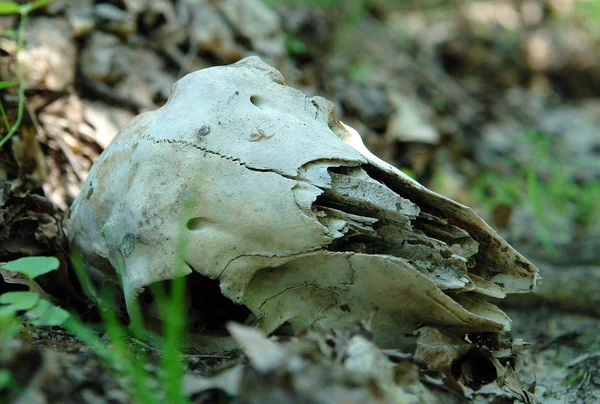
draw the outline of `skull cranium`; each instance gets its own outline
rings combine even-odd
[[[369,153],[356,132],[337,119],[333,104],[320,96],[310,98],[284,84],[281,74],[254,56],[229,66],[209,68],[187,75],[175,85],[168,103],[158,110],[137,116],[116,138],[96,162],[70,213],[69,230],[72,249],[82,254],[87,270],[96,278],[119,279],[128,304],[149,285],[196,272],[219,283],[221,294],[235,303],[244,306],[252,313],[249,320],[270,333],[285,324],[295,330],[305,327],[334,328],[346,326],[349,321],[367,318],[377,308],[372,324],[376,342],[393,347],[420,325],[434,325],[469,331],[502,331],[509,328],[510,319],[485,298],[530,291],[536,284],[537,270],[468,208],[432,192]],[[178,240],[183,232],[188,239],[184,249],[178,252]],[[177,253],[185,265],[175,265]],[[202,295],[203,289],[190,291]]]

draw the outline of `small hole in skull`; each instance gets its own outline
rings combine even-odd
[[[164,105],[167,101],[169,96],[169,94],[163,94],[159,92],[158,92],[152,97],[152,101],[155,105],[160,106]]]
[[[265,103],[265,99],[257,95],[252,95],[250,98],[250,102],[257,107],[261,109],[262,109],[262,107]]]
[[[188,229],[189,230],[193,231],[197,231],[202,229],[206,223],[205,219],[201,217],[197,217],[195,218],[189,219],[186,225]]]

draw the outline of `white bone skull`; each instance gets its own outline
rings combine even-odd
[[[72,249],[82,255],[87,271],[96,279],[119,280],[128,306],[149,285],[195,272],[219,282],[221,294],[252,312],[248,321],[271,333],[283,324],[293,330],[309,327],[320,329],[341,328],[356,320],[366,319],[376,310],[372,323],[375,342],[392,347],[420,325],[446,326],[460,331],[507,331],[511,320],[485,298],[530,291],[536,284],[538,270],[503,240],[469,208],[434,193],[368,152],[357,133],[337,119],[333,104],[322,97],[309,97],[285,85],[281,74],[254,56],[229,66],[208,68],[188,75],[176,83],[165,107],[140,115],[121,131],[94,165],[81,192],[70,210],[69,233]],[[181,234],[188,240],[182,253],[183,267],[174,264]],[[205,291],[193,289],[190,293],[202,295]]]

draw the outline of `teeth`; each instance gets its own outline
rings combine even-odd
[[[396,347],[421,324],[468,331],[506,331],[511,321],[485,298],[532,290],[537,280],[537,270],[468,208],[430,191],[368,152],[357,133],[337,119],[333,104],[320,97],[309,98],[298,91],[282,84],[280,73],[253,56],[231,66],[206,69],[184,77],[177,84],[168,103],[161,109],[140,115],[119,134],[97,161],[70,212],[69,233],[73,252],[81,254],[90,273],[120,281],[128,308],[146,286],[186,275],[203,279],[188,283],[188,310],[204,324],[223,323],[235,316],[271,332],[284,324],[289,330],[342,328],[352,321],[373,317],[374,340],[385,346]],[[149,318],[157,316],[154,308],[145,306]],[[195,333],[207,334],[203,327],[196,327]]]

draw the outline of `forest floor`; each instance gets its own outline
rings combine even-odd
[[[156,1],[153,6],[142,2],[100,1],[55,1],[29,15],[24,32],[24,48],[18,51],[28,109],[9,152],[0,154],[0,179],[10,184],[12,198],[28,202],[8,212],[8,198],[0,192],[0,262],[33,255],[67,255],[62,221],[96,158],[120,129],[137,114],[157,108],[166,101],[173,83],[185,74],[201,68],[235,62],[245,56],[256,54],[283,72],[287,83],[310,95],[320,94],[336,103],[342,120],[359,131],[369,149],[437,192],[473,207],[499,233],[540,268],[542,280],[538,294],[510,297],[500,305],[514,321],[509,337],[526,341],[519,351],[516,368],[524,387],[541,403],[600,403],[600,233],[600,134],[600,70],[598,12],[582,2],[493,2],[458,2],[451,6],[428,2],[422,5],[399,5],[381,1],[345,1],[346,7],[254,1],[246,1],[243,12],[219,2]],[[59,327],[32,327],[13,342],[11,363],[22,363],[14,378],[27,381],[30,402],[130,402],[122,385],[91,348]],[[225,402],[230,392],[203,379],[244,361],[239,357],[194,355],[185,355],[188,377],[186,387],[194,402]],[[0,16],[1,81],[14,81],[18,70],[15,62],[18,15]],[[151,346],[129,341],[131,349],[147,354],[149,373],[158,373],[160,358]],[[44,238],[13,236],[10,226],[25,217],[32,218],[29,236],[44,227]],[[2,90],[2,102],[12,122],[18,111],[18,94],[11,88]],[[69,304],[55,284],[40,286],[60,303]],[[15,282],[0,277],[0,292],[14,290]],[[30,194],[44,195],[53,207],[31,202]],[[444,397],[449,402],[467,401],[454,393]],[[48,232],[48,222],[57,226]]]

